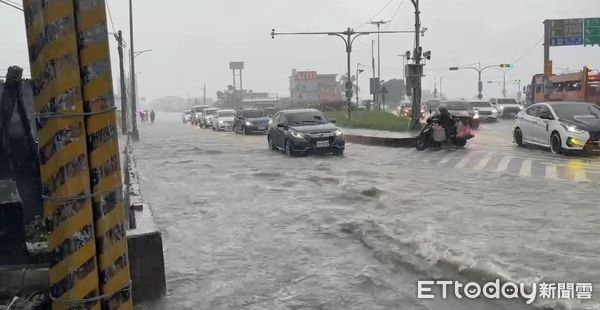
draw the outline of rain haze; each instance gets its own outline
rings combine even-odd
[[[0,0],[0,310],[19,309],[185,310],[342,310],[600,310],[600,207],[600,0],[22,0]],[[243,88],[229,64],[243,61]],[[114,34],[123,31],[124,58]],[[354,38],[350,62],[344,41]],[[130,11],[133,16],[134,48],[130,39]]]
[[[208,97],[215,97],[215,93],[232,84],[232,74],[229,68],[229,61],[243,61],[247,64],[244,73],[244,88],[289,96],[289,78],[292,69],[342,74],[346,72],[344,43],[336,37],[303,36],[270,38],[271,29],[284,32],[311,31],[342,31],[349,27],[363,31],[375,30],[375,26],[364,23],[370,20],[393,20],[390,24],[382,26],[383,30],[414,30],[414,15],[411,1],[393,0],[314,0],[300,1],[274,0],[232,1],[183,0],[171,1],[145,0],[134,2],[135,38],[135,49],[139,51],[149,49],[153,50],[136,59],[140,97],[151,99],[168,95],[202,97],[202,86],[206,82]],[[576,0],[567,2],[560,0],[424,0],[422,4],[422,25],[428,29],[423,39],[424,50],[431,50],[433,56],[425,68],[424,88],[433,89],[434,77],[444,76],[444,90],[448,97],[474,97],[477,89],[476,73],[471,71],[448,72],[448,67],[482,62],[482,65],[517,62],[515,70],[507,75],[507,79],[529,81],[532,75],[543,72],[542,22],[546,19],[593,17],[600,16],[600,7],[597,0]],[[3,6],[0,11],[0,20],[4,29],[11,28],[18,35],[4,36],[0,58],[0,69],[16,63],[28,68],[27,49],[23,16],[19,11]],[[385,80],[402,77],[402,59],[397,55],[413,49],[414,36],[408,34],[388,34],[381,37],[381,78]],[[558,47],[551,50],[555,70],[579,71],[583,65],[598,62],[598,47]],[[108,1],[115,29],[122,30],[129,43],[128,2],[121,0]],[[374,36],[357,38],[352,62],[371,66],[371,42]],[[500,71],[489,71],[484,74],[484,80],[497,81],[503,79]],[[485,84],[487,97],[500,95],[500,86]],[[118,66],[115,40],[111,40],[114,72],[118,72]],[[360,84],[364,90],[368,88],[370,70],[361,76]],[[509,92],[516,92],[516,86],[512,86]]]

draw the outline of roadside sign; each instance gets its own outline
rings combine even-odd
[[[584,45],[584,19],[563,19],[559,20],[549,20],[545,22],[546,36],[550,46],[561,46]]]
[[[584,41],[584,45],[600,45],[600,18],[586,18],[584,21],[584,35],[585,39]]]

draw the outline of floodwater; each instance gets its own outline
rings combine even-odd
[[[159,114],[154,126],[142,124],[140,129],[142,141],[135,148],[143,196],[152,206],[157,221],[163,232],[168,292],[160,302],[138,306],[143,309],[527,309],[548,307],[554,309],[600,309],[599,292],[590,300],[536,300],[533,306],[527,306],[522,299],[505,300],[425,299],[417,299],[417,280],[439,279],[466,282],[497,279],[530,283],[579,282],[594,283],[595,290],[600,279],[600,216],[598,183],[551,180],[500,173],[455,168],[439,163],[439,155],[432,152],[415,154],[413,150],[379,148],[355,145],[348,145],[345,157],[312,157],[290,158],[269,150],[264,136],[243,136],[206,130],[183,124],[177,114]],[[480,148],[486,144],[473,144],[470,148]]]

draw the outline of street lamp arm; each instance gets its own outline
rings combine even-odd
[[[498,65],[493,65],[487,66],[481,69],[481,71],[483,71],[490,68],[499,68],[500,65],[496,64]]]
[[[372,33],[357,33],[351,40],[350,45],[352,45],[355,39],[361,36],[368,35]]]
[[[272,32],[271,34],[272,36],[291,35],[330,35],[334,33],[335,32]]]
[[[346,45],[347,48],[351,43],[349,43],[345,37],[340,34],[336,33],[328,33],[328,35],[332,36],[336,36],[342,39]]]
[[[457,67],[457,69],[472,69],[478,72],[480,72],[480,69],[475,67]]]

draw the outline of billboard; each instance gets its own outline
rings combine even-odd
[[[244,62],[230,62],[230,70],[243,70],[244,68]]]
[[[317,80],[317,72],[315,71],[298,71],[296,75],[296,79],[299,81],[310,81]]]

